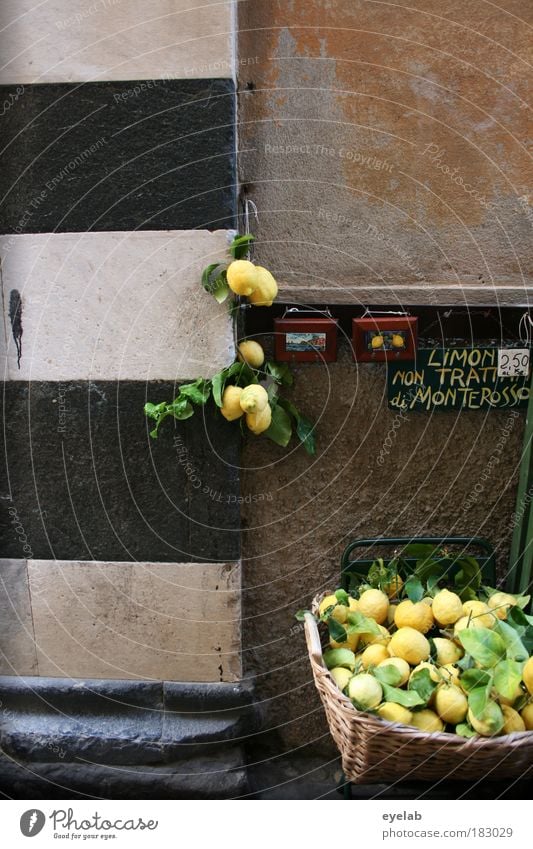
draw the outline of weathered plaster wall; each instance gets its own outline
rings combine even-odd
[[[490,6],[480,0],[468,3],[416,0],[408,7],[362,0],[270,0],[240,4],[240,58],[258,55],[258,63],[240,68],[240,121],[241,175],[260,211],[258,256],[282,279],[284,299],[379,302],[524,302],[530,294],[531,268],[528,247],[531,241],[533,213],[530,203],[531,164],[528,152],[529,107],[527,69],[531,54],[531,3],[523,0]]]
[[[407,304],[528,303],[531,287],[530,254],[532,217],[529,196],[527,64],[532,5],[526,0],[497,4],[415,0],[409,7],[358,0],[240,3],[239,57],[259,55],[258,63],[240,68],[240,178],[259,209],[256,255],[281,281],[281,299],[290,302],[386,304],[394,309]],[[244,663],[258,674],[258,685],[272,728],[277,726],[286,746],[330,746],[322,712],[312,684],[303,637],[292,614],[308,604],[315,593],[336,583],[341,552],[349,539],[373,535],[482,534],[497,546],[501,575],[507,562],[524,420],[507,412],[426,415],[412,414],[400,422],[387,407],[384,366],[354,366],[345,348],[336,365],[298,367],[294,399],[318,425],[319,452],[314,461],[300,449],[287,453],[265,441],[248,439],[243,458],[245,587],[244,604]],[[490,462],[501,439],[505,447],[501,463]],[[390,454],[378,459],[390,431]]]

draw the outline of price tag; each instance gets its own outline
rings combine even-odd
[[[530,349],[498,349],[498,377],[528,376],[530,365]]]

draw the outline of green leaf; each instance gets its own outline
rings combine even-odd
[[[468,703],[471,710],[476,718],[481,718],[483,715],[489,700],[489,689],[486,687],[479,687],[471,690],[468,695]]]
[[[237,375],[240,379],[244,364],[237,362],[223,369],[212,378],[211,381],[213,396],[215,403],[219,408],[222,407],[222,397],[227,380]],[[254,374],[254,380],[249,382],[256,382]]]
[[[343,605],[348,606],[350,598],[347,592],[343,589],[337,589],[334,594],[338,602]]]
[[[153,419],[157,420],[160,416],[166,409],[166,402],[162,402],[162,403],[155,405],[151,403],[146,403],[144,407],[144,411],[147,416]]]
[[[330,616],[328,622],[329,635],[331,639],[339,643],[344,643],[347,639],[347,634],[345,628],[337,620]]]
[[[189,418],[194,414],[194,410],[187,398],[183,398],[179,396],[168,406],[168,412],[178,420],[185,420]]]
[[[347,621],[349,624],[348,633],[361,633],[377,635],[382,635],[378,624],[372,619],[366,617],[358,611],[354,611],[347,614]]]
[[[374,668],[372,673],[382,684],[386,684],[395,688],[400,683],[402,676],[401,672],[397,668],[392,665],[384,665],[386,666]]]
[[[328,669],[338,666],[354,670],[356,661],[355,655],[351,650],[344,648],[326,650],[323,654],[324,662]]]
[[[284,398],[279,398],[278,402],[280,406],[284,408],[290,415],[294,417],[296,424],[296,431],[299,438],[307,452],[313,456],[316,452],[316,442],[314,432],[314,426],[310,421],[300,414],[298,410],[291,402]]]
[[[404,586],[404,591],[408,598],[414,603],[419,602],[423,598],[424,594],[424,588],[422,583],[417,577],[411,576],[406,582]]]
[[[478,562],[474,557],[468,556],[464,556],[455,561],[456,565],[460,567],[456,573],[454,580],[458,593],[463,601],[465,601],[472,597],[475,597],[481,586],[482,573]]]
[[[408,689],[416,692],[423,701],[424,704],[427,704],[438,684],[431,679],[430,672],[426,667],[412,674],[408,684]]]
[[[189,399],[194,403],[200,405],[204,405],[209,398],[211,391],[211,381],[200,378],[193,383],[180,386],[180,390],[179,394]]]
[[[471,726],[467,723],[461,723],[455,726],[455,733],[465,738],[471,738],[477,736],[477,734]]]
[[[381,684],[386,701],[394,702],[407,707],[416,707],[424,705],[425,701],[421,698],[417,692],[413,690],[405,690],[383,683]]]
[[[468,692],[469,692],[477,688],[486,688],[491,689],[493,677],[492,674],[484,670],[475,668],[471,668],[462,673],[461,680],[461,686]]]
[[[526,595],[522,596],[515,596],[517,604],[518,607],[523,610],[527,607],[531,598],[531,595]]]
[[[227,281],[226,269],[226,265],[221,263],[212,263],[203,270],[201,279],[204,290],[215,297],[218,303],[223,303],[229,295],[230,291]]]
[[[233,259],[241,259],[246,257],[249,251],[251,244],[255,241],[255,237],[251,234],[247,234],[240,236],[236,236],[233,240],[230,246],[230,253]]]
[[[513,660],[527,660],[528,656],[528,651],[524,645],[516,628],[501,620],[498,620],[493,630],[501,637],[506,649],[507,657]]]
[[[272,419],[271,424],[268,429],[264,431],[264,435],[280,446],[285,447],[288,445],[292,434],[292,426],[290,417],[281,406],[277,405],[272,408]]]
[[[512,660],[505,660],[497,664],[494,670],[494,687],[499,694],[509,700],[515,696],[522,678],[522,670],[523,664]]]
[[[294,614],[297,621],[304,621],[305,619],[306,614],[310,612],[310,611],[304,609],[300,609],[302,610],[299,610]]]
[[[484,667],[493,667],[500,661],[505,658],[506,652],[506,648],[501,636],[489,629],[483,628],[470,628],[459,631],[459,640],[467,652]]]
[[[227,273],[225,268],[215,279],[212,284],[211,293],[217,302],[220,304],[224,303],[228,297],[231,291],[227,281]]]
[[[225,266],[222,264],[217,262],[209,265],[203,270],[201,278],[202,286],[207,292],[211,293],[212,281],[217,277],[220,272]]]
[[[271,361],[268,361],[265,366],[266,372],[279,384],[290,386],[293,384],[293,376],[287,363],[279,363]]]

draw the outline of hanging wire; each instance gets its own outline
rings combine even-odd
[[[250,218],[250,210],[251,208],[257,225],[259,223],[258,210],[255,202],[248,198],[247,197],[244,201],[244,225],[245,235],[251,235]],[[246,258],[250,261],[252,253],[252,248],[250,244],[247,251]]]

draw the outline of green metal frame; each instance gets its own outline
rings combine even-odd
[[[397,538],[372,538],[352,541],[345,549],[341,558],[341,583],[344,589],[348,590],[351,576],[356,575],[365,577],[375,558],[367,559],[351,559],[352,552],[359,548],[389,547],[404,548],[411,544],[429,544],[443,546],[463,546],[463,551],[455,555],[451,552],[448,557],[442,558],[438,561],[447,564],[447,569],[453,574],[455,568],[455,563],[458,557],[465,556],[466,552],[473,548],[481,549],[484,553],[476,558],[480,565],[484,581],[493,587],[496,579],[495,554],[493,546],[485,539],[481,537],[399,537]],[[402,559],[407,566],[414,567],[417,558],[407,557]],[[384,558],[385,565],[394,558]]]
[[[533,370],[527,411],[516,506],[516,514],[520,516],[513,533],[510,555],[509,570],[507,582],[507,590],[513,593],[528,594],[531,588],[532,580],[533,550]]]

